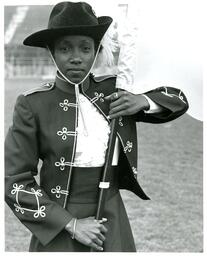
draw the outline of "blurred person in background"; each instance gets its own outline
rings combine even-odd
[[[57,70],[55,81],[26,92],[18,97],[14,111],[13,124],[10,128],[6,137],[5,154],[6,181],[5,188],[6,201],[16,216],[33,233],[30,245],[29,252],[87,252],[92,248],[97,251],[114,252],[135,252],[136,249],[129,221],[118,189],[128,189],[144,200],[149,199],[140,186],[137,179],[137,145],[136,122],[162,123],[173,120],[186,112],[188,108],[187,100],[184,94],[178,89],[170,87],[160,87],[142,94],[133,94],[123,90],[117,92],[115,88],[116,82],[116,76],[109,76],[95,77],[91,72],[99,53],[103,50],[101,43],[105,33],[112,22],[112,18],[107,16],[97,17],[89,4],[82,2],[61,2],[54,6],[49,18],[48,28],[37,32],[24,39],[24,45],[47,48],[50,53]],[[103,219],[95,220],[101,172],[105,163],[105,157],[110,131],[110,121],[115,118],[119,120],[116,144],[112,161],[113,170],[110,174],[110,186],[107,192],[107,196]],[[39,185],[34,179],[38,172],[37,167],[40,159],[42,160]]]

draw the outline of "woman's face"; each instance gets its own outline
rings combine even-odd
[[[70,35],[69,36],[65,36],[58,39],[54,42],[54,58],[59,69],[68,79],[74,83],[80,83],[88,73],[93,63],[95,55],[95,49],[94,40],[88,36]]]

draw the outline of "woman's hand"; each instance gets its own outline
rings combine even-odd
[[[111,101],[110,106],[109,118],[111,119],[116,118],[121,116],[132,115],[142,110],[148,110],[149,108],[149,104],[147,100],[144,96],[140,94],[136,95],[126,91],[120,91],[113,93],[110,95],[105,97],[105,100],[107,100]]]
[[[81,243],[94,249],[98,251],[103,251],[103,247],[102,246],[105,239],[105,238],[104,234],[107,232],[107,228],[102,224],[108,220],[104,219],[100,221],[94,219],[96,218],[92,217],[88,217],[88,218],[81,219],[77,219],[76,226],[75,235],[75,239]],[[73,219],[66,225],[65,229],[71,234],[73,233]]]

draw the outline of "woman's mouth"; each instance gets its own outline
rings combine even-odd
[[[66,73],[66,77],[73,82],[79,82],[84,78],[86,74],[85,75],[85,70],[76,68],[69,68],[71,69],[67,69]]]
[[[81,73],[85,71],[82,69],[74,68],[70,68],[72,69],[68,69],[67,72],[76,73]]]

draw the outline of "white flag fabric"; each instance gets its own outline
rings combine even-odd
[[[126,19],[123,20],[118,24],[119,30],[118,45],[119,43],[119,54],[117,66],[117,74],[116,87],[122,89],[132,92],[137,85],[136,82],[136,75],[137,57],[136,57],[138,49],[137,47],[137,43],[138,27],[133,23]]]
[[[187,97],[189,102],[189,109],[187,113],[198,120],[202,120],[202,97],[203,93],[202,68],[203,43],[202,36],[202,7],[201,3],[197,1],[160,0],[152,1],[148,0],[146,1],[140,0],[135,2],[129,1],[128,16],[124,17],[119,15],[115,15],[114,22],[108,32],[110,38],[113,33],[113,26],[115,28],[120,49],[118,61],[116,68],[108,64],[99,72],[106,75],[117,74],[117,88],[124,89],[134,93],[143,93],[161,86],[171,86],[181,89]],[[105,62],[102,62],[103,67]],[[105,43],[107,46],[107,39]]]

